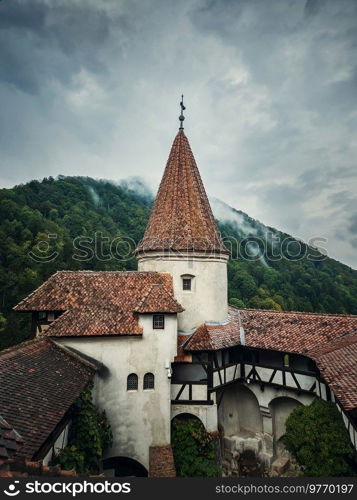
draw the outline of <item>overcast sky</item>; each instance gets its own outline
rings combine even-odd
[[[357,151],[357,0],[1,0],[0,8],[0,184],[5,187],[50,175],[85,175],[116,180],[139,175],[156,191],[178,124],[180,94],[184,93],[187,106],[185,128],[209,195],[217,197],[267,224],[306,240],[318,236],[328,238],[327,252],[331,256],[357,268],[356,158]]]

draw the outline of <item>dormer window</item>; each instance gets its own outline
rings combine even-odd
[[[153,329],[164,329],[165,327],[165,318],[164,314],[154,314],[153,317]]]

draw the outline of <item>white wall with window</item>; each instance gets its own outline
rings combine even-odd
[[[106,412],[111,425],[114,438],[113,445],[104,458],[123,456],[136,460],[145,467],[149,468],[149,447],[170,444],[171,388],[170,367],[177,353],[177,314],[164,314],[164,328],[154,328],[154,314],[139,314],[139,322],[143,329],[143,335],[57,339],[60,343],[73,348],[101,362],[104,366],[103,374],[96,375],[93,395],[95,403]]]

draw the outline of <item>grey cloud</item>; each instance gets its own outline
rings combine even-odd
[[[101,47],[109,37],[109,27],[111,20],[105,12],[94,8],[87,8],[85,3],[79,1],[75,3],[58,5],[40,0],[33,0],[29,2],[14,0],[5,0],[0,5],[0,80],[16,86],[21,90],[33,94],[43,87],[44,81],[55,78],[64,84],[68,84],[73,74],[78,72],[82,66],[95,73],[105,73],[107,69],[99,57]]]
[[[179,95],[184,92],[187,104],[185,127],[209,194],[221,199],[267,224],[304,239],[318,232],[329,238],[329,254],[355,266],[356,256],[351,251],[351,233],[348,229],[355,202],[356,114],[356,91],[357,3],[353,0],[286,1],[282,0],[187,0],[120,0],[2,0],[0,4],[0,106],[2,113],[0,140],[1,182],[6,186],[50,175],[66,174],[98,176],[119,181],[132,175],[144,177],[153,188],[157,187],[177,125]],[[340,228],[343,238],[336,235]]]
[[[357,212],[356,212],[349,217],[349,222],[348,229],[353,235],[357,235]]]

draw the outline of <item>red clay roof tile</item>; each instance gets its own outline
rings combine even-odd
[[[338,315],[297,312],[283,312],[267,310],[240,309],[240,322],[237,308],[230,307],[230,322],[224,325],[201,325],[180,347],[185,351],[218,350],[241,344],[240,331],[240,325],[244,327],[245,343],[247,347],[275,350],[284,352],[302,354],[314,359],[323,377],[330,386],[347,412],[357,407],[357,332],[357,316]]]
[[[46,339],[36,339],[18,345],[0,352],[0,406],[2,415],[20,434],[24,441],[24,447],[21,451],[27,459],[31,459],[58,424],[89,381],[94,377],[95,369],[86,360],[81,361],[79,356],[70,353],[53,342]]]
[[[156,312],[175,313],[183,310],[173,296],[172,276],[168,273],[146,272],[123,272],[119,271],[105,272],[80,271],[76,272],[66,271],[58,271],[36,290],[18,304],[14,309],[18,311],[66,311],[53,322],[42,334],[46,336],[76,336],[99,335],[129,335],[141,334],[142,330],[139,324],[139,312]]]
[[[152,313],[156,312],[167,313],[176,313],[184,311],[183,307],[178,303],[171,293],[162,285],[155,285],[150,286],[147,291],[138,305],[135,309],[136,312],[141,313]]]
[[[172,147],[144,237],[136,250],[137,254],[149,251],[197,251],[229,254],[223,243],[215,223],[213,215],[199,172],[187,138],[181,130],[175,138]]]

